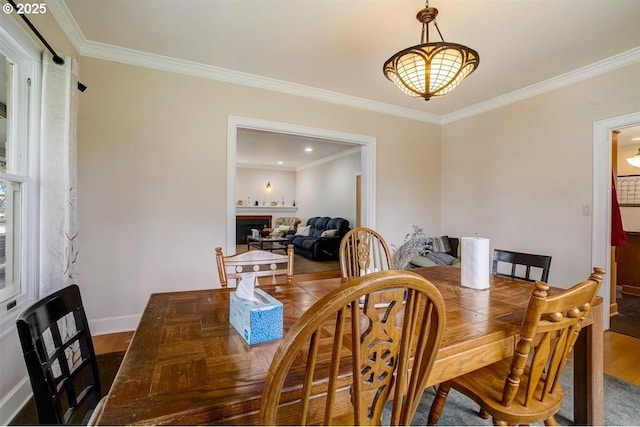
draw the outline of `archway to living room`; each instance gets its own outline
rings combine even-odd
[[[376,138],[371,136],[347,133],[327,129],[313,128],[285,123],[233,116],[229,116],[228,121],[227,156],[227,226],[226,253],[232,253],[236,252],[236,209],[237,205],[236,182],[237,151],[238,145],[238,134],[248,130],[280,134],[287,138],[298,137],[302,140],[311,138],[329,143],[341,143],[352,147],[359,152],[362,181],[360,223],[375,228],[375,150]]]

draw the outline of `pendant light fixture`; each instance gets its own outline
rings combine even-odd
[[[479,63],[479,56],[476,51],[460,44],[445,42],[435,20],[438,13],[437,9],[429,6],[427,0],[424,8],[417,13],[416,18],[422,25],[421,44],[407,48],[397,53],[384,63],[383,70],[384,75],[398,86],[402,91],[411,96],[424,98],[426,100],[449,93],[465,78],[477,68]],[[441,38],[442,42],[429,42],[428,26],[432,21]]]
[[[638,153],[634,156],[627,158],[626,161],[631,165],[635,167],[639,167],[640,169],[640,147],[638,150]]]

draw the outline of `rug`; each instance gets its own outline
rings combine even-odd
[[[106,394],[110,388],[124,356],[125,352],[117,352],[102,354],[96,356],[98,364],[101,387],[103,394]],[[34,401],[32,397],[14,419],[8,425],[38,425],[38,420]],[[80,421],[83,417],[79,417]]]
[[[635,426],[640,425],[640,387],[634,385],[605,374],[604,379],[604,399],[605,425],[622,426]],[[493,425],[491,418],[485,420],[478,416],[478,405],[470,399],[458,392],[452,389],[449,394],[438,425],[488,425]],[[573,425],[573,367],[569,362],[561,376],[561,383],[565,392],[565,398],[562,406],[556,417],[557,424],[568,426]],[[414,418],[412,425],[426,425],[429,412],[435,393],[432,387],[425,392]],[[543,425],[542,422],[534,425]]]

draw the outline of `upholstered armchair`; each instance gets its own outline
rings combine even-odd
[[[263,236],[282,237],[290,230],[296,231],[297,225],[301,223],[301,219],[296,217],[280,217],[276,218],[271,228],[266,228],[262,230]]]

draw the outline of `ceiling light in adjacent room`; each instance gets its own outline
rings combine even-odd
[[[627,158],[626,161],[631,165],[635,167],[639,167],[640,169],[640,147],[638,150],[638,153],[634,156]]]

